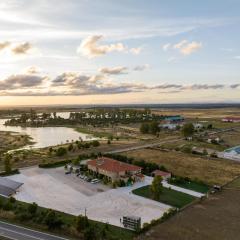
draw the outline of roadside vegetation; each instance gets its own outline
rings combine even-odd
[[[24,226],[34,228],[34,229],[54,233],[58,235],[68,237],[72,239],[97,240],[124,239],[129,240],[133,238],[134,234],[133,232],[113,226],[108,224],[97,222],[90,220],[85,216],[75,216],[67,214],[50,209],[40,207],[35,203],[29,204],[18,201],[12,197],[8,199],[0,197],[0,215],[1,219],[12,223],[16,223]]]

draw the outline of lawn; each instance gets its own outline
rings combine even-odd
[[[202,193],[207,193],[209,189],[209,186],[203,183],[200,183],[192,181],[188,182],[189,181],[185,181],[181,183],[170,183],[173,185],[181,187],[187,189]]]
[[[166,203],[164,204],[170,205],[174,207],[181,208],[195,200],[195,197],[191,196],[187,194],[170,189],[164,187],[160,196],[159,202]],[[137,195],[152,199],[152,195],[150,189],[150,185],[146,186],[133,190],[133,193]]]

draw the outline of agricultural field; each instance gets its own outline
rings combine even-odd
[[[174,239],[183,240],[189,239],[200,240],[204,239],[219,240],[234,240],[238,239],[239,233],[240,223],[239,219],[240,209],[239,201],[240,197],[240,180],[238,178],[224,188],[223,191],[210,196],[208,199],[193,205],[181,212],[177,214],[165,222],[154,227],[149,232],[138,237],[135,239],[148,240],[156,240],[160,239],[169,240],[176,240]]]
[[[153,162],[166,167],[169,171],[175,175],[184,177],[188,177],[192,179],[196,179],[200,180],[209,185],[217,184],[221,185],[227,183],[236,177],[240,175],[240,164],[236,162],[228,160],[215,158],[207,158],[207,157],[190,154],[174,151],[163,151],[159,149],[144,149],[140,150],[136,150],[127,152],[122,154],[129,157],[133,157],[138,160],[143,159],[149,162]]]

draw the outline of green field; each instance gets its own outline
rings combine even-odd
[[[202,193],[207,193],[209,190],[209,186],[203,183],[199,183],[191,181],[189,182],[186,181],[182,183],[170,183],[173,185],[181,187],[187,189]]]
[[[170,189],[166,188],[163,188],[163,190],[160,196],[159,202],[166,203],[164,204],[170,205],[174,207],[181,208],[195,200],[196,198],[187,194]],[[150,189],[150,187],[149,185],[133,190],[133,192],[134,194],[147,198],[153,199],[152,196]]]

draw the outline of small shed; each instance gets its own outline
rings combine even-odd
[[[4,177],[0,177],[0,196],[7,197],[9,197],[16,193],[19,188],[23,185],[23,183],[17,182],[10,179]]]
[[[167,180],[167,179],[171,178],[171,173],[159,170],[156,170],[152,172],[152,176],[154,177],[157,176],[161,176],[163,180]]]

